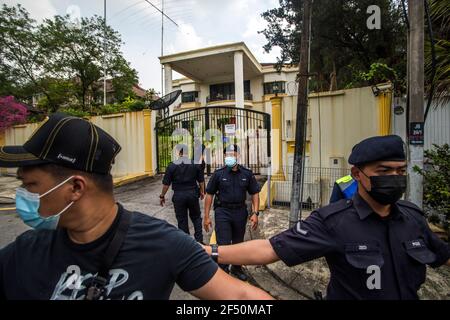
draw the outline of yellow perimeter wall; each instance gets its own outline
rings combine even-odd
[[[309,158],[309,167],[330,167],[330,158],[338,157],[343,160],[343,167],[349,167],[347,161],[353,146],[361,140],[371,136],[391,134],[392,93],[388,91],[375,96],[370,87],[359,88],[320,93],[320,94],[313,93],[309,95],[307,139],[307,150],[306,154]],[[283,153],[284,165],[288,165],[287,159],[293,156],[295,142],[294,137],[287,137],[285,128],[286,120],[290,119],[292,123],[291,127],[295,128],[296,103],[296,97],[284,97],[282,106],[283,118]]]
[[[118,141],[122,148],[121,152],[117,156],[112,169],[112,174],[118,184],[130,179],[137,179],[140,177],[154,175],[155,171],[152,164],[153,162],[152,141],[154,133],[151,126],[152,114],[150,110],[139,111],[92,117],[90,121],[107,132]],[[0,135],[0,145],[19,145],[23,144],[39,125],[38,123],[32,123],[16,126],[10,128]]]

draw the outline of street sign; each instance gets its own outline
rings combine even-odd
[[[236,129],[236,125],[234,124],[225,124],[225,134],[228,135],[235,135]]]
[[[422,122],[412,122],[410,123],[409,134],[409,143],[412,145],[423,145],[424,143],[424,123]]]

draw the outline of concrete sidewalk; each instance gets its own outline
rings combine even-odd
[[[273,277],[283,283],[288,288],[302,296],[308,299],[314,299],[316,292],[320,292],[324,298],[326,294],[326,289],[330,275],[327,263],[323,257],[294,267],[288,267],[281,261],[265,266],[264,267]],[[450,268],[444,266],[435,269],[427,267],[427,279],[419,291],[419,296],[421,299],[444,300],[450,300]],[[289,212],[287,209],[277,209],[272,208],[265,211],[260,217],[260,225],[257,231],[250,234],[252,238],[256,238],[267,239],[287,229]],[[304,212],[302,216],[305,218],[310,214]]]

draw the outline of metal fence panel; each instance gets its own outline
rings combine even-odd
[[[328,204],[335,181],[344,176],[350,174],[350,170],[348,169],[311,167],[305,167],[304,172],[302,205],[304,209],[312,210]],[[283,169],[285,180],[283,181],[274,181],[274,191],[273,205],[284,206],[290,207],[290,203],[292,186],[292,180],[293,166],[285,166]]]
[[[157,122],[155,126],[157,141],[157,171],[162,174],[172,160],[174,148],[177,144],[187,144],[189,152],[189,157],[197,161],[194,157],[198,155],[195,149],[204,144],[206,148],[203,154],[208,174],[223,166],[223,147],[233,143],[237,144],[240,150],[240,163],[249,168],[256,174],[261,173],[261,169],[269,167],[270,147],[270,115],[266,113],[245,109],[230,107],[203,107],[175,114]],[[235,134],[226,134],[225,125],[234,125]]]

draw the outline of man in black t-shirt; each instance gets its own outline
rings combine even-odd
[[[100,128],[83,119],[56,114],[46,120],[23,146],[8,146],[0,148],[0,167],[18,167],[18,177],[23,183],[16,193],[16,210],[23,221],[34,229],[23,233],[13,242],[0,250],[0,299],[85,299],[95,278],[103,290],[98,299],[168,299],[175,283],[185,290],[200,298],[209,299],[265,299],[270,297],[267,293],[231,277],[221,271],[194,240],[166,222],[137,212],[130,213],[114,201],[112,177],[109,173],[115,157],[121,149],[117,142]],[[124,237],[110,264],[105,262],[110,257],[106,254],[122,233]],[[108,266],[104,282],[100,282],[105,266]],[[130,221],[126,229],[123,221]]]

